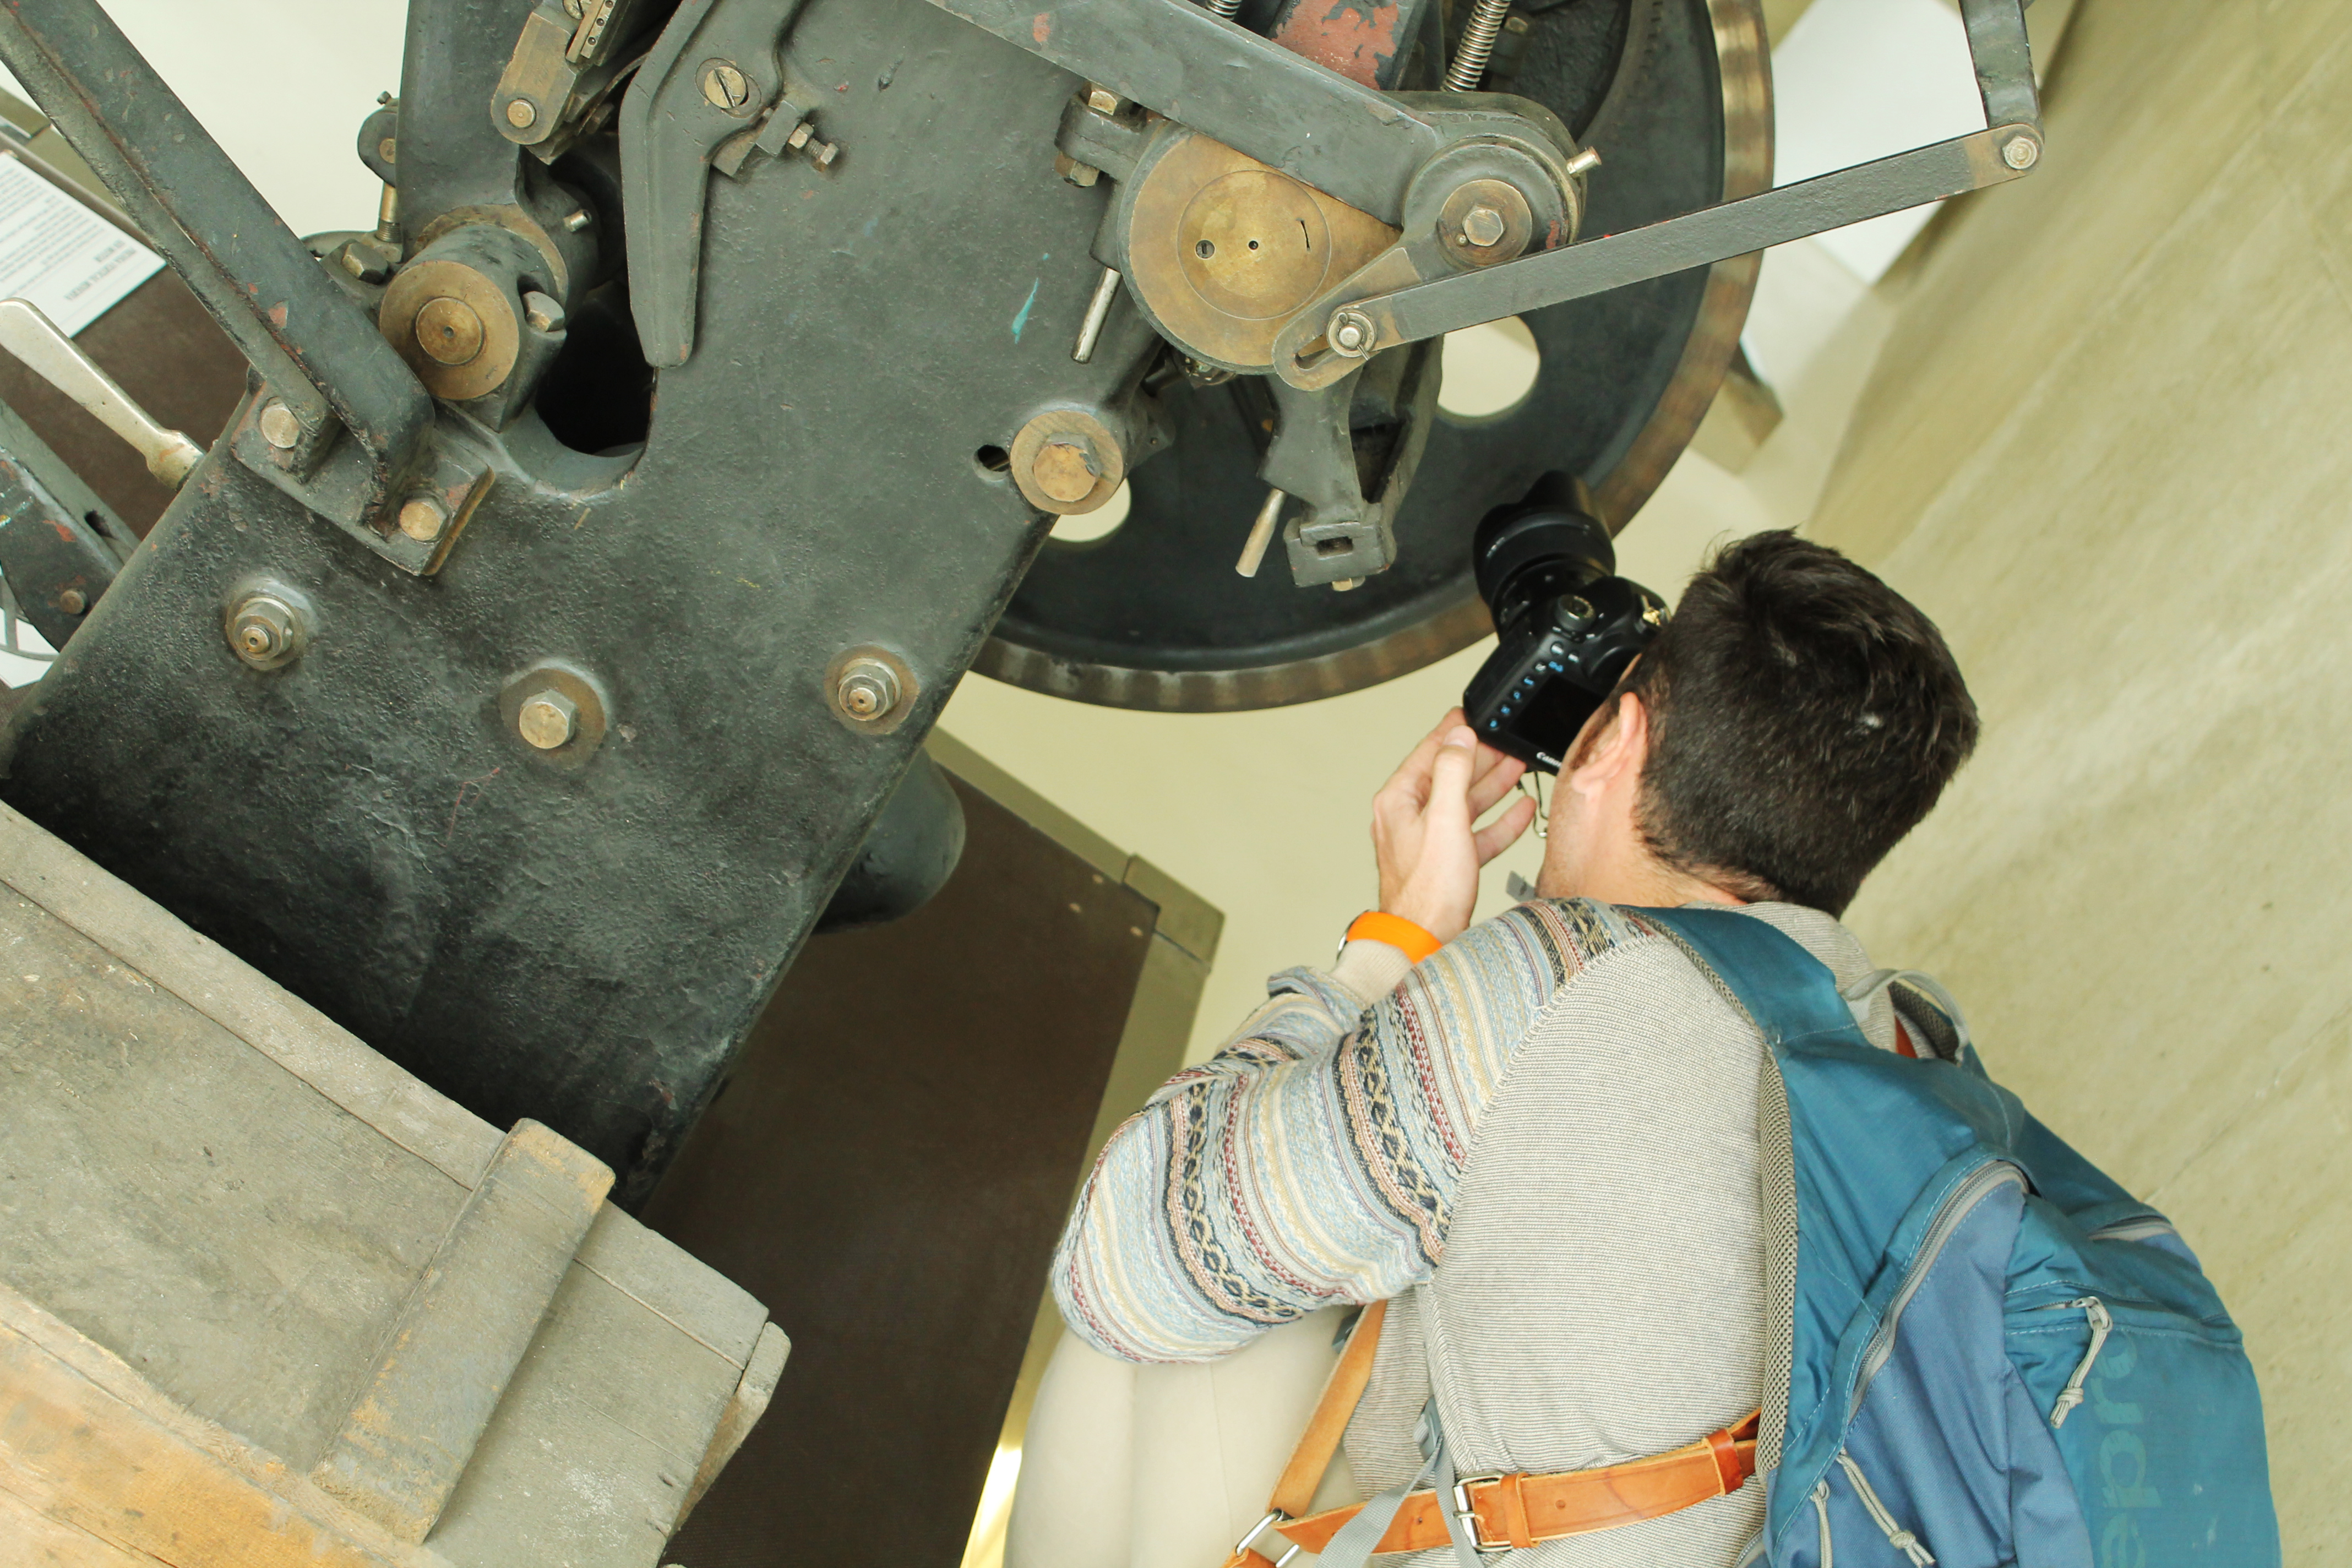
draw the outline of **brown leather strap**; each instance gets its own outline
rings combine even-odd
[[[1305,1516],[1313,1506],[1314,1495],[1339,1448],[1348,1425],[1368,1384],[1388,1303],[1381,1300],[1365,1308],[1345,1349],[1329,1375],[1316,1409],[1270,1500],[1269,1510],[1294,1518]]]
[[[1384,1300],[1366,1306],[1331,1373],[1309,1422],[1276,1487],[1269,1506],[1268,1521],[1305,1517],[1368,1384],[1388,1303]],[[1274,1561],[1251,1547],[1242,1547],[1230,1557],[1225,1568],[1272,1568]],[[1258,1535],[1257,1542],[1270,1544],[1267,1531]]]
[[[1595,1469],[1480,1478],[1464,1483],[1481,1544],[1520,1547],[1659,1518],[1739,1489],[1754,1473],[1758,1415],[1664,1455]],[[1383,1553],[1424,1551],[1450,1544],[1443,1499],[1425,1490],[1409,1495],[1374,1552]],[[1275,1522],[1268,1532],[1311,1551],[1319,1551],[1363,1506],[1356,1504],[1302,1518]],[[1231,1568],[1258,1568],[1273,1560],[1255,1551],[1237,1554]]]

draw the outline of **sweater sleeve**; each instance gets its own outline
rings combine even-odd
[[[1623,926],[1614,910],[1572,902],[1521,906],[1468,932],[1410,970],[1390,992],[1369,1004],[1348,984],[1384,973],[1372,953],[1343,959],[1338,974],[1297,968],[1273,977],[1269,999],[1213,1058],[1175,1077],[1108,1141],[1055,1254],[1052,1283],[1065,1321],[1097,1350],[1134,1362],[1204,1361],[1234,1352],[1268,1329],[1332,1303],[1381,1300],[1427,1279],[1443,1253],[1454,1192],[1478,1121],[1518,1046],[1561,986]]]

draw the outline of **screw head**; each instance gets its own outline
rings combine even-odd
[[[579,710],[575,701],[562,691],[551,689],[536,692],[523,701],[517,714],[517,731],[527,743],[540,751],[553,751],[570,742],[577,731]]]
[[[1031,479],[1039,491],[1056,501],[1070,503],[1085,500],[1101,480],[1098,464],[1090,444],[1077,435],[1057,437],[1041,446],[1031,466]]]
[[[414,330],[419,345],[427,356],[444,365],[457,366],[468,363],[480,353],[487,333],[479,315],[467,303],[451,296],[441,296],[425,301],[414,317]]]
[[[57,602],[59,609],[69,615],[80,616],[88,607],[88,597],[81,590],[70,587],[62,591],[58,596]]]
[[[2033,167],[2039,160],[2040,145],[2034,137],[2025,134],[2021,134],[2011,139],[2002,149],[2003,161],[2012,169],[2023,171]]]
[[[281,399],[271,399],[263,407],[257,420],[257,426],[265,440],[272,447],[280,450],[292,449],[300,440],[303,433],[299,419]]]
[[[744,72],[731,62],[720,62],[711,66],[704,74],[701,84],[704,98],[713,106],[732,113],[743,108],[750,99],[750,82]]]
[[[1330,320],[1327,335],[1333,350],[1343,357],[1360,358],[1368,355],[1376,343],[1377,331],[1370,318],[1361,311],[1349,308],[1343,308],[1334,313]]]
[[[303,617],[289,601],[274,593],[259,592],[248,595],[229,610],[225,630],[230,649],[245,665],[257,669],[271,669],[291,661],[301,653],[307,637]]]
[[[536,291],[524,293],[523,301],[526,321],[534,331],[543,334],[551,334],[564,330],[567,318],[563,306],[551,296]]]
[[[396,137],[384,137],[380,140],[377,151],[381,159],[387,163],[396,163]]]
[[[898,703],[901,690],[896,672],[878,659],[860,658],[852,660],[841,672],[835,693],[835,702],[845,715],[857,721],[873,721],[887,716]]]
[[[1505,237],[1508,226],[1504,215],[1492,207],[1481,205],[1471,208],[1462,218],[1462,238],[1465,244],[1484,248],[1494,246]]]
[[[505,106],[504,116],[509,126],[519,130],[528,129],[535,123],[538,117],[537,107],[527,99],[519,97],[511,100]]]
[[[398,513],[398,524],[402,532],[410,538],[425,543],[438,539],[447,521],[447,510],[437,498],[420,495],[410,499],[403,504]]]

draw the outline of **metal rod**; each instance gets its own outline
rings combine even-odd
[[[0,300],[0,346],[139,451],[152,474],[160,481],[176,489],[205,453],[187,435],[161,426],[38,309],[22,299]]]
[[[1454,91],[1476,91],[1483,81],[1493,49],[1509,11],[1510,0],[1475,0],[1474,9],[1464,29],[1457,50],[1445,76],[1446,86]]]
[[[1087,363],[1091,361],[1122,281],[1122,275],[1116,268],[1105,268],[1083,321],[1072,357],[1077,363]]]
[[[1255,521],[1235,568],[1237,574],[1244,577],[1255,577],[1272,539],[1287,495],[1280,489],[1272,489],[1269,492]]]

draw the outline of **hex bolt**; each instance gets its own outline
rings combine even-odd
[[[1472,207],[1464,216],[1462,222],[1462,240],[1467,245],[1482,248],[1491,247],[1503,240],[1507,230],[1507,223],[1503,214],[1490,206],[1482,205]]]
[[[536,122],[538,112],[535,105],[528,99],[518,97],[509,100],[505,107],[504,117],[510,127],[519,130],[527,130]]]
[[[520,704],[516,720],[518,733],[529,744],[539,751],[554,751],[572,742],[576,732],[579,711],[577,703],[562,691],[551,688],[535,692]]]
[[[79,589],[68,587],[58,595],[57,603],[59,609],[68,615],[80,616],[88,607],[87,595]]]
[[[256,592],[248,595],[230,610],[225,630],[231,651],[245,664],[257,669],[274,668],[289,661],[300,654],[308,636],[302,616],[287,599],[269,592]]]
[[[447,521],[447,510],[439,500],[431,496],[421,495],[413,497],[404,503],[398,513],[398,524],[404,535],[422,542],[430,542],[439,538]]]
[[[896,708],[900,699],[900,685],[896,672],[886,663],[869,657],[852,659],[841,671],[834,696],[838,710],[855,721],[870,722],[883,719]]]
[[[748,103],[751,93],[749,79],[743,71],[732,62],[721,61],[712,65],[706,70],[701,82],[703,96],[709,104],[731,113],[740,110]]]
[[[1369,317],[1360,310],[1349,307],[1334,312],[1328,326],[1328,338],[1334,352],[1346,358],[1362,358],[1370,353],[1377,340],[1377,330]]]
[[[551,334],[564,330],[567,319],[563,306],[556,300],[541,292],[529,290],[522,298],[526,321],[532,330],[542,334]]]
[[[1106,88],[1090,84],[1087,96],[1087,107],[1097,114],[1108,116],[1118,114],[1124,106],[1124,100],[1116,93]]]
[[[265,405],[258,416],[257,425],[264,438],[273,448],[289,451],[299,443],[304,432],[299,418],[288,405],[278,399],[271,399]]]
[[[2002,149],[2003,161],[2011,168],[2021,172],[2032,168],[2038,162],[2040,152],[2039,142],[2032,135],[2021,134],[2011,139]]]

